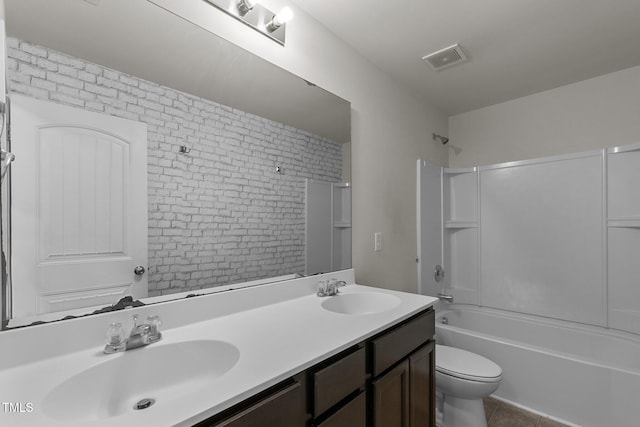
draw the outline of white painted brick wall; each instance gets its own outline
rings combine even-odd
[[[340,144],[288,126],[47,49],[8,37],[8,83],[11,92],[146,123],[148,127],[149,292],[152,296],[304,271],[304,182],[305,178],[339,182],[342,168],[342,148]],[[188,155],[178,154],[180,145],[186,145],[192,149]],[[283,174],[275,173],[276,166],[282,167]]]

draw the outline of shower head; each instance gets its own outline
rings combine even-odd
[[[445,145],[449,142],[449,138],[433,133],[432,135],[434,140],[438,140],[444,145]]]

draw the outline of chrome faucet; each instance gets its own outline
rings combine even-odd
[[[442,293],[438,293],[437,296],[440,300],[443,300],[453,304],[454,301],[454,297],[451,295],[446,294]]]
[[[107,343],[104,349],[104,353],[109,354],[129,350],[148,345],[161,340],[162,335],[159,329],[161,323],[158,316],[149,316],[146,324],[137,325],[138,315],[134,313],[133,318],[133,327],[130,332],[128,337],[126,337],[123,329],[121,323],[114,323],[110,324],[107,333]]]
[[[331,296],[336,296],[339,292],[339,288],[346,285],[346,281],[339,281],[335,279],[327,280],[320,280],[318,283],[318,289],[317,296],[322,297]]]

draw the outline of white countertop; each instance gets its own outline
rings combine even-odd
[[[321,304],[325,299],[309,292],[309,285],[305,294],[201,321],[164,330],[162,340],[147,347],[131,351],[142,352],[155,347],[193,340],[216,340],[231,343],[239,350],[240,356],[236,364],[227,372],[210,384],[200,385],[198,392],[177,389],[169,402],[158,402],[150,408],[140,411],[130,411],[123,415],[103,419],[74,421],[53,419],[43,409],[41,403],[54,388],[72,375],[125,354],[104,355],[101,346],[93,346],[68,354],[61,354],[4,369],[0,364],[0,402],[23,403],[25,412],[8,412],[0,405],[0,425],[23,426],[120,426],[163,425],[188,426],[205,419],[335,354],[434,304],[436,298],[357,285],[353,284],[340,289],[343,294],[366,291],[372,291],[396,295],[402,301],[396,307],[379,313],[358,315],[336,313],[323,309]],[[136,365],[130,369],[145,369]],[[33,410],[27,411],[27,402]],[[117,374],[127,376],[126,371]],[[4,353],[8,349],[0,347]]]

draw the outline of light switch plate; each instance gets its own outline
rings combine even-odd
[[[374,251],[382,251],[382,232],[375,232],[374,235]]]

